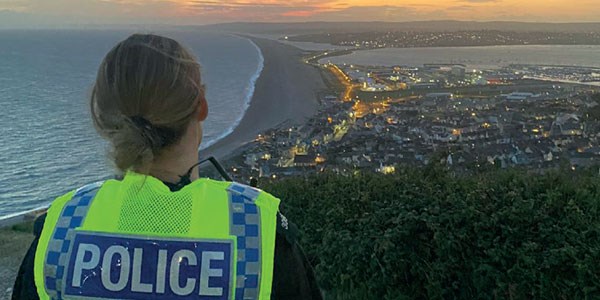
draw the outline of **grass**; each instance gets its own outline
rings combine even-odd
[[[27,251],[33,239],[32,229],[33,227],[33,221],[13,226],[10,228],[0,229],[0,300],[10,299],[11,294],[14,281],[23,258]]]

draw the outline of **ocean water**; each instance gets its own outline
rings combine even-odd
[[[449,63],[464,64],[474,68],[491,68],[513,64],[565,65],[595,67],[600,67],[600,46],[574,45],[528,45],[526,46],[496,46],[474,47],[439,47],[417,48],[390,48],[371,50],[356,51],[352,54],[322,59],[320,63],[331,62],[337,64],[375,65],[386,66],[402,65],[409,66],[419,66],[430,63]]]
[[[117,30],[103,31],[98,30],[76,31],[4,31],[0,30],[0,216],[39,207],[48,203],[57,196],[87,183],[110,177],[114,173],[106,154],[107,144],[97,136],[90,119],[88,99],[98,66],[105,54],[118,42],[134,32]],[[235,36],[199,31],[172,31],[168,32],[154,32],[175,38],[192,50],[199,60],[202,67],[203,80],[206,85],[210,114],[204,125],[204,139],[202,147],[210,145],[230,132],[243,116],[254,90],[254,84],[262,69],[263,59],[259,49],[249,40]]]

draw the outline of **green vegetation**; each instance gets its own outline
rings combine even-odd
[[[32,222],[29,223],[8,228],[0,228],[0,299],[9,299],[15,279],[22,261],[34,237],[32,233]]]
[[[600,181],[597,173],[556,171],[541,175],[518,170],[504,171],[490,171],[479,175],[456,176],[440,168],[433,167],[426,169],[406,169],[393,176],[370,174],[343,176],[328,174],[304,178],[289,179],[263,185],[264,189],[281,198],[285,214],[302,229],[300,241],[315,268],[319,282],[329,299],[595,299],[600,297]]]
[[[13,231],[26,233],[31,234],[33,233],[34,223],[34,221],[26,221],[28,222],[21,223],[11,226],[11,228]]]

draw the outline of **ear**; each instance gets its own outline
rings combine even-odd
[[[203,121],[207,118],[208,114],[208,105],[206,99],[204,95],[203,94],[199,100],[200,102],[198,108],[198,113],[197,117],[198,121],[202,122]]]

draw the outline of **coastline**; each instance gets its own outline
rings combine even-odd
[[[237,36],[232,34],[232,36],[248,40],[254,47],[258,54],[258,64],[257,68],[255,72],[250,79],[245,89],[247,92],[243,104],[244,105],[243,114],[223,133],[213,140],[202,145],[200,151],[202,151],[208,148],[217,142],[233,132],[238,126],[249,107],[255,92],[256,83],[263,71],[264,67],[264,57],[260,48],[256,44],[255,42],[250,39],[243,37]]]
[[[317,97],[317,91],[324,89],[325,85],[317,69],[302,62],[301,58],[304,50],[272,40],[254,37],[244,36],[259,48],[263,58],[263,69],[255,83],[254,92],[247,109],[236,127],[227,135],[206,148],[198,151],[201,159],[213,156],[221,160],[225,159],[232,155],[245,144],[255,139],[260,132],[269,129],[286,122],[297,125],[302,123],[317,112],[319,105]]]

